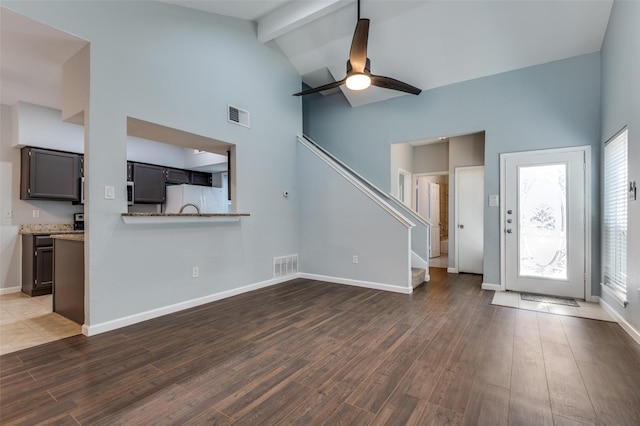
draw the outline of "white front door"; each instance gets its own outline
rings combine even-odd
[[[552,150],[502,155],[504,198],[502,212],[505,283],[506,289],[510,290],[585,299],[585,174],[586,166],[584,149],[572,150]]]
[[[483,246],[484,234],[483,230],[484,186],[484,166],[475,166],[473,167],[460,167],[455,169],[455,194],[456,200],[455,213],[456,219],[455,246],[458,272],[463,272],[483,274]]]
[[[441,256],[440,249],[440,185],[437,183],[429,182],[428,187],[429,199],[428,218],[431,224],[430,230],[431,232],[431,248],[430,257],[432,258]]]

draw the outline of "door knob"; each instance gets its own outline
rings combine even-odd
[[[463,223],[462,225],[461,223],[459,226],[460,229],[463,229],[464,227]]]
[[[507,214],[512,214],[512,210],[510,209],[511,210],[507,210]]]
[[[507,223],[512,223],[512,219],[507,219]]]
[[[506,229],[506,232],[510,234],[511,232],[512,234],[512,229]]]

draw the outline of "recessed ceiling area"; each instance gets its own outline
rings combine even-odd
[[[2,54],[2,60],[0,64],[0,103],[7,105],[12,105],[19,101],[23,101],[60,110],[61,106],[62,65],[88,43],[85,40],[23,16],[5,8],[0,8],[0,50]]]
[[[425,90],[599,51],[601,47],[613,1],[609,0],[434,1],[408,0],[361,0],[361,17],[370,19],[368,53],[373,74],[390,76]],[[275,42],[309,86],[314,87],[343,78],[357,16],[356,0],[232,0],[162,0],[170,6],[186,7],[206,13],[216,13],[256,22],[256,37],[263,42]],[[60,109],[61,65],[84,45],[86,41],[44,25],[2,8],[0,16],[2,103],[10,105],[19,100]],[[414,96],[391,90],[374,87],[361,92],[354,92],[342,87],[327,93],[334,94],[341,92],[354,107],[401,96]]]

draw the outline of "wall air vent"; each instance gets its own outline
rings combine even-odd
[[[237,124],[245,127],[250,128],[250,113],[247,111],[228,104],[228,121],[231,123]]]
[[[275,257],[273,263],[273,278],[296,274],[298,271],[298,254],[286,256]]]

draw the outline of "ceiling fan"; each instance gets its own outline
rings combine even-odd
[[[367,45],[370,19],[360,19],[360,0],[357,0],[357,6],[358,20],[352,41],[349,59],[347,62],[347,71],[345,79],[296,93],[292,96],[300,96],[323,91],[338,87],[346,83],[348,89],[357,91],[366,89],[372,85],[375,86],[404,92],[416,95],[421,94],[421,89],[415,87],[401,81],[388,77],[374,75],[370,73],[370,61],[367,57]]]

